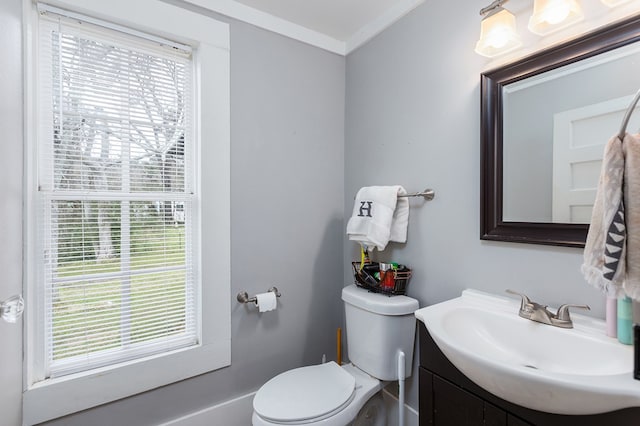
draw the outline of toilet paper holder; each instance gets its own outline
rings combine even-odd
[[[255,296],[249,298],[248,293],[245,291],[237,293],[237,301],[244,304],[249,303],[254,303],[257,307],[257,297]],[[274,286],[270,288],[269,287],[268,292],[272,292],[275,293],[276,297],[281,297],[281,294],[275,286]]]

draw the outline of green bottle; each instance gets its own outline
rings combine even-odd
[[[630,297],[625,297],[618,299],[617,318],[617,335],[619,342],[629,345],[633,343],[632,314],[633,314],[632,301]]]

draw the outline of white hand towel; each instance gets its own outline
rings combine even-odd
[[[640,134],[632,135],[628,134],[624,137],[623,146],[623,150],[625,158],[624,190],[625,218],[627,235],[626,236],[626,274],[623,287],[626,295],[640,302]]]
[[[404,243],[407,241],[407,234],[409,214],[409,199],[406,197],[398,197],[398,195],[404,195],[408,193],[402,186],[398,186],[397,195],[396,194],[397,199],[396,206],[392,220],[390,236],[389,241]]]
[[[625,210],[622,187],[625,163],[622,142],[617,136],[609,141],[605,147],[601,171],[591,220],[584,251],[584,261],[581,269],[587,282],[603,291],[610,296],[618,297],[623,295],[623,287],[625,276],[626,229],[624,221]]]
[[[405,190],[400,185],[394,186],[381,186],[363,187],[357,193],[352,215],[347,224],[347,232],[350,240],[359,242],[368,249],[376,248],[383,251],[389,241],[405,242],[406,239],[409,209],[408,200],[402,198],[398,199],[398,194],[406,194]]]

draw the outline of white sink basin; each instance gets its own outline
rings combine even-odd
[[[633,348],[605,335],[603,321],[572,313],[574,329],[564,329],[531,321],[517,316],[521,301],[472,290],[465,290],[461,297],[420,309],[414,315],[426,325],[430,334],[440,349],[456,367],[479,386],[501,398],[524,407],[551,413],[576,415],[601,413],[629,407],[640,406],[640,381],[633,379]]]

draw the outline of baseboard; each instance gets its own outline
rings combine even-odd
[[[398,398],[385,389],[382,392],[387,412],[387,426],[398,426]],[[402,426],[418,426],[419,422],[419,414],[416,410],[405,403],[404,406],[404,416],[405,424]]]
[[[162,424],[158,426],[209,426],[214,425],[237,426],[246,426],[251,425],[251,418],[253,411],[253,407],[252,403],[256,392],[252,392],[243,396],[200,410]],[[398,400],[394,395],[384,389],[382,392],[387,412],[388,426],[398,426]],[[418,426],[419,422],[419,415],[417,411],[411,407],[405,404],[404,409],[405,426]]]
[[[253,399],[256,392],[253,392],[246,395],[218,404],[159,425],[160,426],[209,426],[214,425],[237,426],[247,426],[251,425],[251,419],[253,411]]]

